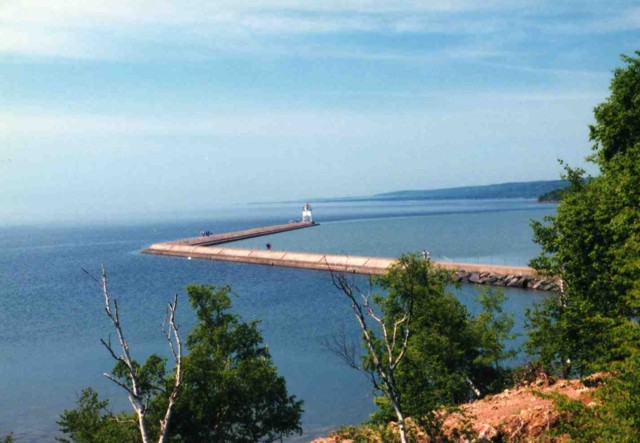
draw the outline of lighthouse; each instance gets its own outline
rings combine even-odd
[[[312,212],[311,206],[308,202],[303,206],[302,217],[302,222],[309,222],[313,223]]]

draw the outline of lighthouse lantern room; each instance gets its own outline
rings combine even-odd
[[[302,217],[302,222],[313,222],[311,204],[307,203],[303,206]]]

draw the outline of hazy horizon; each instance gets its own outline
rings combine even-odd
[[[325,2],[274,0],[171,3],[136,0],[40,2],[33,0],[9,0],[1,5],[0,92],[0,224],[120,219],[134,213],[149,217],[261,201],[293,201],[315,196],[346,197],[369,195],[403,189],[430,189],[559,178],[558,158],[580,167],[591,150],[587,134],[593,107],[607,98],[611,71],[621,64],[619,54],[636,51],[640,27],[640,7],[629,1],[559,2],[528,0],[515,5],[503,1],[473,2],[469,0],[392,2],[384,0]]]
[[[314,206],[320,204],[338,204],[376,202],[382,204],[414,204],[423,200],[410,198],[395,200],[374,200],[375,195],[400,192],[452,190],[460,188],[456,186],[448,188],[433,188],[421,190],[397,190],[367,195],[351,196],[310,196],[289,200],[272,200],[214,204],[207,206],[177,208],[146,212],[139,210],[122,209],[113,211],[106,217],[99,215],[80,218],[40,217],[36,219],[6,219],[0,220],[0,227],[13,228],[22,226],[37,227],[53,226],[64,228],[70,228],[84,225],[93,226],[119,226],[129,224],[165,223],[180,220],[201,220],[214,216],[218,218],[241,218],[242,211],[248,211],[253,206],[273,207],[280,206],[292,206],[292,211],[289,215],[294,218],[299,215],[297,205],[301,205],[306,202],[313,202]],[[486,197],[487,201],[531,199],[523,197]],[[478,187],[530,182],[509,182],[505,183],[490,183],[465,186],[461,188]],[[447,197],[442,199],[429,197],[429,201],[439,201],[464,200],[477,201],[479,198],[461,199]]]

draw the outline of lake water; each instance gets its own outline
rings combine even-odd
[[[110,398],[115,408],[128,408],[125,394],[100,376],[114,365],[98,341],[111,332],[103,311],[100,288],[80,270],[84,268],[98,276],[101,264],[107,265],[112,293],[119,298],[123,322],[135,358],[141,360],[153,352],[167,354],[160,328],[166,302],[190,283],[230,284],[238,295],[233,307],[245,320],[262,319],[261,328],[280,372],[287,380],[289,392],[305,401],[304,436],[296,440],[306,441],[340,425],[360,423],[373,411],[371,391],[365,378],[342,365],[337,359],[322,348],[322,340],[341,328],[357,335],[357,329],[347,301],[333,288],[329,275],[322,272],[143,255],[138,252],[152,243],[197,235],[204,228],[216,233],[281,223],[300,216],[301,204],[249,205],[211,212],[200,219],[103,226],[0,228],[0,432],[0,436],[13,430],[20,441],[50,441],[57,433],[56,421],[64,408],[72,408],[82,388],[91,385]],[[275,249],[360,255],[391,256],[428,249],[434,259],[501,264],[525,265],[537,252],[537,246],[530,241],[529,220],[555,213],[555,206],[524,200],[487,201],[374,202],[314,204],[314,219],[322,224],[318,227],[237,242],[233,246],[262,248],[270,241]],[[545,295],[538,292],[509,289],[505,308],[516,316],[517,328],[522,328],[524,310]],[[195,320],[185,297],[177,316],[184,335]],[[465,285],[455,293],[475,312],[476,286]]]

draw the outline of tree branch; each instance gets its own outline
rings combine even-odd
[[[401,442],[406,443],[406,433],[404,425],[404,416],[400,402],[400,394],[396,386],[394,369],[404,355],[407,346],[408,328],[406,328],[405,339],[403,343],[403,348],[398,356],[394,359],[396,328],[409,318],[409,314],[394,325],[393,340],[393,345],[391,344],[386,324],[382,317],[376,314],[370,302],[371,291],[366,294],[348,281],[344,274],[337,274],[332,271],[331,276],[334,286],[347,296],[351,303],[351,307],[363,334],[363,340],[368,352],[369,357],[373,364],[373,368],[365,370],[370,378],[373,387],[387,397],[394,409],[398,418]],[[365,312],[367,316],[377,322],[382,333],[382,340],[387,356],[387,364],[382,364],[383,356],[379,354],[375,342],[380,341],[368,327]],[[354,289],[358,293],[359,297],[354,294]],[[352,362],[346,362],[353,367]]]
[[[172,416],[173,408],[178,395],[182,380],[182,343],[178,331],[179,327],[175,321],[175,314],[178,304],[178,296],[177,293],[174,297],[173,303],[169,303],[167,307],[167,316],[165,320],[165,335],[168,342],[175,361],[175,376],[173,390],[169,396],[167,408],[164,416],[160,423],[160,430],[159,443],[164,443],[168,438],[168,432],[170,420]]]

